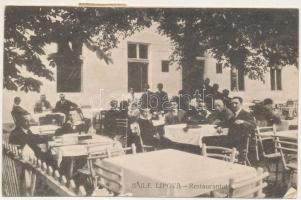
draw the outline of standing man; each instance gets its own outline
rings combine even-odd
[[[70,111],[78,109],[78,108],[77,104],[74,103],[69,100],[65,99],[65,95],[64,94],[60,94],[60,99],[56,104],[54,111],[56,112],[60,112],[65,114],[66,118],[65,122],[66,120],[67,122],[69,117]]]
[[[34,109],[34,113],[42,113],[44,111],[53,109],[52,108],[52,107],[50,103],[46,98],[46,94],[45,96],[44,94],[40,96],[40,100],[36,103]]]
[[[158,92],[157,90],[156,95],[158,99],[158,109],[156,110],[161,111],[166,111],[166,108],[164,108],[164,104],[165,102],[169,102],[168,95],[164,90],[163,92],[163,85],[162,83],[158,83],[157,88],[158,88]]]
[[[150,87],[147,83],[144,88],[144,92],[145,91],[142,95],[140,99],[140,108],[145,109],[151,109],[151,111],[157,110],[156,109],[156,108],[158,104],[159,103],[154,101],[157,100],[156,95],[155,97],[155,93],[153,93],[150,89]]]

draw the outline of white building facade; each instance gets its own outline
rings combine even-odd
[[[77,84],[77,91],[61,91],[58,81],[50,81],[40,78],[43,83],[40,93],[31,92],[29,93],[3,90],[3,122],[12,122],[10,114],[13,103],[14,96],[20,96],[22,100],[21,105],[30,112],[33,112],[33,108],[35,103],[41,94],[45,94],[53,107],[58,99],[58,93],[65,93],[67,98],[80,105],[89,105],[95,108],[107,108],[111,99],[115,98],[119,100],[125,97],[131,87],[137,92],[141,92],[144,84],[148,83],[155,92],[157,83],[163,83],[164,89],[171,96],[177,94],[182,87],[182,73],[177,64],[170,65],[168,61],[172,51],[172,44],[168,38],[158,34],[155,24],[151,28],[145,29],[120,42],[118,48],[113,49],[111,56],[113,64],[108,65],[102,60],[98,59],[94,52],[89,51],[84,45],[82,55],[83,64],[73,77],[72,83]],[[212,84],[217,83],[220,87],[220,91],[227,88],[230,92],[230,96],[238,95],[243,97],[245,101],[249,102],[255,99],[261,100],[268,97],[278,101],[284,101],[298,98],[298,69],[294,66],[288,66],[282,69],[276,69],[272,72],[265,73],[265,83],[258,80],[250,80],[247,76],[243,76],[238,72],[237,76],[233,75],[229,68],[223,68],[212,58],[207,56],[202,59],[204,63],[204,78],[210,78]],[[56,52],[56,45],[51,45],[46,48],[48,53]],[[62,76],[58,70],[54,68],[55,79]],[[24,76],[32,76],[32,75],[21,69]],[[46,56],[43,60],[45,65],[49,65]]]

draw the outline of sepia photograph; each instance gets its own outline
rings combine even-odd
[[[46,5],[3,5],[3,57],[2,126],[2,197],[50,197],[57,196],[106,197],[178,197],[221,198],[297,198],[298,172],[298,154],[299,8],[175,7],[133,7],[122,5],[101,6],[86,4],[75,6]]]

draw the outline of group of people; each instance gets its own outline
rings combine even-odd
[[[159,83],[157,92],[150,91],[147,84],[145,90],[140,99],[131,101],[121,102],[119,108],[117,100],[111,101],[111,109],[107,111],[104,120],[104,127],[105,133],[110,134],[115,133],[115,118],[128,118],[130,127],[135,123],[139,125],[140,130],[129,130],[129,143],[134,143],[139,147],[141,143],[139,139],[142,138],[144,144],[156,146],[163,140],[167,139],[163,137],[164,133],[164,127],[153,126],[152,120],[156,120],[159,116],[164,118],[164,125],[184,123],[188,124],[212,124],[216,126],[218,132],[225,128],[229,128],[228,135],[224,135],[208,137],[203,137],[203,142],[208,145],[229,147],[230,148],[235,147],[241,152],[246,146],[246,140],[250,135],[254,134],[256,126],[268,125],[281,123],[280,117],[273,112],[273,99],[266,99],[262,102],[256,105],[253,111],[249,112],[243,109],[243,99],[237,96],[232,98],[229,97],[229,91],[225,90],[221,93],[218,90],[218,85],[214,84],[211,88],[209,79],[206,79],[203,86],[203,91],[208,91],[200,95],[196,92],[192,99],[186,98],[185,94],[181,93],[176,97],[172,97],[169,101],[168,94],[163,89],[163,84]],[[188,100],[184,107],[183,99]],[[209,101],[206,97],[211,97]]]
[[[45,142],[46,138],[40,136],[31,132],[30,127],[31,121],[33,120],[30,112],[25,109],[21,106],[21,97],[14,97],[14,104],[11,113],[13,119],[15,124],[15,128],[11,133],[9,137],[9,141],[10,143],[22,146],[28,145],[36,154],[42,154],[36,144],[39,144]],[[76,132],[78,127],[72,127],[73,121],[70,112],[74,110],[78,111],[78,105],[66,99],[64,94],[60,94],[60,98],[57,102],[54,109],[52,107],[49,101],[47,100],[45,95],[41,95],[39,101],[35,104],[34,109],[34,113],[41,113],[46,111],[50,111],[54,113],[62,113],[65,115],[64,120],[61,128],[57,130],[58,135],[63,132],[67,133],[71,131]]]
[[[142,144],[154,146],[158,146],[163,139],[165,141],[163,124],[167,125],[183,123],[194,125],[199,124],[211,124],[216,125],[218,131],[225,127],[229,128],[229,134],[225,136],[203,137],[203,142],[209,145],[231,147],[235,147],[240,150],[244,147],[244,142],[247,137],[254,132],[256,125],[262,125],[266,126],[281,123],[281,119],[273,111],[273,100],[267,99],[254,107],[253,113],[249,113],[242,108],[244,100],[240,97],[229,98],[229,90],[218,91],[219,87],[217,84],[210,86],[210,80],[206,79],[200,89],[195,91],[190,97],[188,93],[180,91],[178,96],[173,97],[169,99],[168,93],[163,90],[163,84],[159,83],[157,86],[158,91],[154,92],[151,91],[149,85],[145,85],[145,91],[139,99],[136,98],[132,89],[130,99],[119,102],[113,99],[110,103],[110,109],[106,111],[101,123],[102,123],[103,134],[107,135],[113,138],[126,132],[127,141],[128,145],[135,143],[138,151],[142,151]],[[11,113],[15,122],[15,128],[10,135],[10,142],[14,144],[23,145],[28,144],[35,151],[39,153],[36,149],[36,144],[42,142],[43,138],[33,134],[30,131],[28,116],[31,114],[25,109],[20,106],[21,99],[17,96],[14,100],[14,105]],[[60,94],[60,98],[53,109],[45,95],[41,95],[40,100],[34,105],[34,112],[39,113],[47,111],[59,112],[65,114],[65,120],[62,127],[57,130],[57,134],[69,133],[77,130],[72,123],[71,111],[75,110],[80,112],[78,105],[66,99],[64,94]],[[127,119],[127,126],[121,128],[117,126],[118,119]],[[154,126],[153,120],[163,119],[164,123],[160,126]],[[202,90],[202,94],[198,93]]]

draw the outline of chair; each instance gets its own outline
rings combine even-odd
[[[236,149],[237,148],[231,148],[233,149],[223,147],[215,146],[207,146],[204,142],[202,145],[202,155],[206,157],[210,157],[219,159],[234,163],[234,162],[238,162],[237,157],[239,153],[238,152]],[[215,152],[213,153],[208,153],[208,150]]]
[[[279,162],[281,158],[281,154],[278,152],[276,148],[272,151],[274,152],[267,152],[266,145],[265,147],[264,142],[269,141],[271,141],[271,143],[274,147],[275,143],[274,140],[275,140],[274,136],[276,133],[276,126],[274,125],[272,126],[261,127],[257,126],[256,129],[256,136],[257,144],[259,143],[264,161],[265,165],[270,173],[271,173],[271,169],[270,168],[269,163],[274,162],[276,167],[276,176],[275,183],[277,183],[278,179],[279,166]],[[267,133],[268,131],[268,134],[264,134]],[[272,132],[272,134],[269,133]]]
[[[298,149],[298,143],[297,139],[290,138],[284,137],[274,136],[276,137],[275,141],[276,149],[280,152],[281,156],[281,158],[284,168],[284,174],[287,170],[289,173],[289,178],[295,173],[297,172],[298,165],[297,161]],[[289,180],[288,189],[290,185],[291,184],[291,180]]]
[[[124,155],[125,154],[130,151],[131,153],[135,154],[136,152],[136,147],[133,143],[131,147],[117,149],[109,148],[99,150],[99,145],[92,145],[88,146],[87,151],[88,151],[87,164],[87,168],[79,169],[78,172],[83,175],[87,177],[93,188],[94,189],[95,189],[99,186],[97,185],[99,176],[96,174],[95,169],[95,164],[100,160],[107,158]]]
[[[265,195],[262,190],[267,186],[267,183],[262,180],[268,176],[268,172],[263,172],[263,168],[259,168],[258,167],[256,176],[249,176],[237,179],[230,179],[229,186],[229,192],[228,196],[231,198],[254,198],[254,197],[259,198],[263,198],[266,196]]]
[[[123,147],[127,147],[128,136],[129,124],[128,119],[126,118],[120,119],[122,118],[117,118],[116,121],[116,125],[118,133],[121,137],[122,138],[119,138],[120,141]]]
[[[104,128],[103,121],[107,112],[108,111],[105,110],[101,111],[98,113],[93,117],[93,121],[92,123],[94,128],[98,134],[103,134],[104,132]]]

